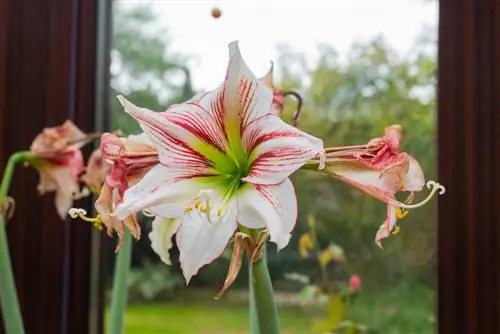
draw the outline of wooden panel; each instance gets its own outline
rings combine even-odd
[[[438,305],[440,333],[500,333],[499,297],[500,289],[499,243],[500,233],[497,209],[500,204],[500,180],[495,176],[500,169],[500,94],[500,4],[498,0],[442,0],[440,5],[439,50],[438,127],[439,181],[447,186],[447,194],[439,198],[439,296]]]
[[[78,0],[65,1],[59,0],[36,1],[32,0],[2,0],[0,6],[0,165],[3,166],[8,156],[17,150],[29,148],[32,139],[43,127],[56,125],[71,117],[85,131],[92,131],[94,122],[94,86],[96,1]],[[33,169],[19,167],[16,171],[11,195],[18,200],[15,218],[8,224],[7,229],[18,291],[27,333],[88,333],[90,245],[91,227],[81,222],[61,221],[56,214],[52,195],[38,197],[36,190],[38,175]],[[85,206],[89,204],[82,201],[78,206]]]

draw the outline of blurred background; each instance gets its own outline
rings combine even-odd
[[[165,111],[169,105],[187,100],[197,92],[213,89],[223,80],[228,57],[226,44],[238,38],[245,61],[258,77],[263,76],[274,61],[276,88],[299,91],[304,100],[299,128],[324,139],[327,146],[364,144],[373,138],[383,136],[385,126],[398,123],[403,126],[404,135],[401,148],[415,157],[421,164],[427,179],[436,178],[435,123],[436,45],[438,4],[433,1],[277,1],[138,1],[114,1],[110,99],[111,127],[132,135],[141,131],[136,122],[124,113],[114,97],[121,93],[137,105],[157,111]],[[290,244],[278,254],[272,244],[268,254],[270,271],[275,289],[284,333],[316,333],[317,323],[328,316],[330,304],[325,305],[312,288],[325,280],[340,291],[353,274],[361,278],[361,291],[343,307],[343,318],[364,326],[368,331],[386,334],[435,333],[436,253],[436,202],[414,211],[401,223],[401,233],[384,241],[383,251],[374,244],[374,236],[386,213],[385,205],[346,185],[315,173],[300,171],[292,176],[299,202],[299,220]],[[148,237],[151,221],[143,216],[143,238],[135,244],[125,333],[233,334],[248,333],[247,290],[247,273],[244,265],[236,282],[220,300],[213,300],[226,278],[230,252],[202,270],[186,288],[178,265],[176,249],[172,251],[173,266],[167,268],[152,251]],[[301,236],[314,234],[316,249],[305,253],[301,247]],[[285,118],[290,119],[297,102],[290,98],[286,101]],[[114,241],[110,240],[106,255],[112,264]],[[109,294],[113,266],[109,264],[107,276]]]

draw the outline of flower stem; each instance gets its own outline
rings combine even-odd
[[[21,334],[25,332],[24,330],[21,312],[14,279],[7,238],[5,226],[5,220],[2,214],[0,214],[0,301],[5,329],[7,334]],[[17,152],[10,157],[5,168],[3,177],[0,186],[0,206],[2,201],[7,195],[10,187],[15,165],[26,160],[30,152]]]
[[[250,330],[251,334],[279,334],[280,330],[278,314],[276,304],[274,298],[274,293],[270,277],[268,272],[266,250],[264,245],[263,255],[260,259],[253,263],[253,265],[249,259],[249,275],[250,297],[250,317],[251,323]]]
[[[127,303],[127,294],[128,290],[127,286],[127,282],[130,270],[133,242],[131,233],[125,228],[125,238],[124,243],[121,249],[118,253],[114,272],[113,287],[110,314],[109,334],[122,334],[124,325],[124,315]]]

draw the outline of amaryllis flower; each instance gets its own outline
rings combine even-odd
[[[93,193],[99,193],[104,182],[111,169],[111,164],[105,160],[101,153],[100,149],[96,149],[91,155],[89,159],[86,167],[85,172],[80,178]]]
[[[397,220],[405,217],[409,213],[405,210],[419,207],[428,202],[437,191],[443,195],[445,188],[432,180],[427,183],[427,187],[433,189],[428,197],[420,203],[412,205],[414,192],[421,191],[425,183],[423,173],[418,161],[406,153],[400,152],[399,148],[402,132],[401,125],[393,125],[386,128],[384,137],[371,140],[367,145],[326,148],[327,157],[324,172],[337,178],[388,204],[387,209],[387,219],[380,227],[375,238],[376,244],[381,247],[381,240],[390,236],[391,232],[397,233],[399,229],[396,225]],[[397,200],[395,196],[396,192],[410,192],[404,203]]]
[[[123,202],[117,206],[115,214],[119,220],[142,210],[148,210],[158,216],[166,218],[181,218],[176,237],[182,270],[188,283],[201,267],[211,262],[223,252],[239,224],[254,229],[268,228],[271,240],[281,249],[286,246],[296,221],[297,209],[295,192],[288,176],[309,160],[324,153],[322,141],[283,122],[273,111],[273,91],[257,80],[243,60],[236,41],[229,45],[230,58],[225,80],[219,88],[206,94],[200,99],[173,106],[161,114],[137,107],[123,98],[119,97],[127,113],[136,118],[157,149],[161,164],[151,169],[138,184],[126,191]]]
[[[124,232],[123,224],[127,227],[135,238],[139,238],[140,234],[140,228],[135,214],[131,214],[118,219],[112,215],[112,211],[121,201],[126,190],[131,186],[137,183],[153,166],[157,165],[159,161],[157,151],[152,145],[147,136],[143,134],[130,136],[127,138],[122,138],[110,133],[104,133],[101,138],[100,150],[103,157],[113,163],[110,172],[107,176],[101,190],[100,195],[95,204],[95,207],[101,221],[107,228],[108,235],[112,235],[115,231],[120,239],[116,249],[118,250],[122,244]]]
[[[55,204],[59,215],[62,220],[66,218],[68,210],[72,205],[74,197],[79,194],[80,189],[79,187],[78,176],[84,169],[84,162],[80,149],[86,142],[87,136],[69,120],[63,124],[55,127],[45,128],[34,140],[30,149],[32,156],[28,162],[39,171],[40,179],[38,186],[38,191],[42,194],[55,191]]]

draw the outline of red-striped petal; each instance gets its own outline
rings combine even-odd
[[[243,178],[243,181],[259,184],[276,184],[281,182],[305,163],[319,154],[323,151],[323,141],[297,129],[285,123],[276,115],[270,114],[256,119],[248,125],[243,134],[242,145],[250,156],[251,168],[247,177]]]
[[[204,109],[195,104],[184,104],[175,106],[166,113],[159,114],[146,109],[137,107],[122,97],[119,97],[126,111],[136,119],[147,134],[158,151],[161,163],[170,169],[176,170],[186,176],[212,175],[216,174],[215,165],[221,161],[226,159],[225,155],[221,150],[225,143],[217,124]]]

